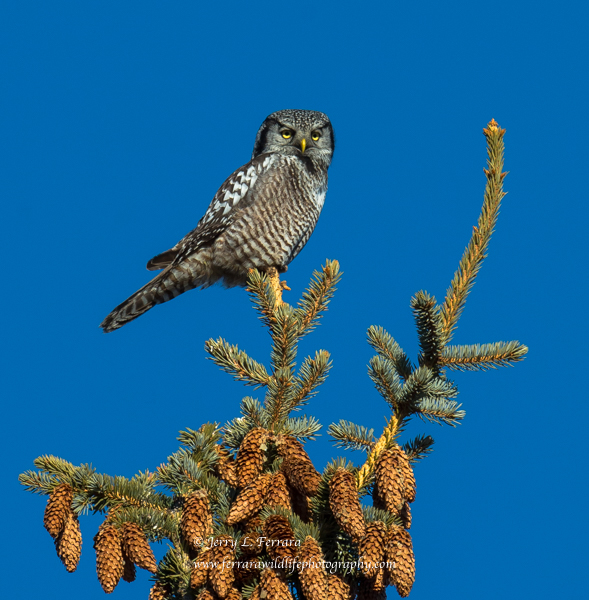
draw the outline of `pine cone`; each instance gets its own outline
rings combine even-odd
[[[304,595],[307,600],[322,600],[327,597],[327,575],[323,567],[323,554],[319,544],[312,536],[307,536],[298,553],[298,559],[301,564],[299,573],[299,577]]]
[[[379,568],[376,573],[376,575],[372,580],[372,587],[375,592],[386,590],[386,588],[391,582],[388,570],[385,568]]]
[[[44,515],[44,526],[51,536],[55,539],[61,532],[64,528],[70,512],[73,498],[73,490],[68,484],[62,483],[57,486],[50,495],[46,507]]]
[[[121,527],[122,541],[122,545],[123,551],[135,565],[152,573],[157,572],[157,564],[152,550],[141,527],[135,523],[127,522]]]
[[[158,581],[154,585],[151,589],[149,596],[149,600],[167,600],[170,596],[170,592],[168,588]]]
[[[260,516],[254,516],[245,522],[244,528],[244,532],[250,534],[257,533],[261,531],[263,527],[263,522]]]
[[[358,490],[354,476],[350,472],[343,468],[338,468],[330,481],[330,492],[329,494],[330,506],[334,516],[340,527],[347,533],[357,542],[364,536],[365,530],[365,525],[364,518],[358,496]]]
[[[265,444],[267,436],[267,431],[262,428],[258,427],[251,430],[244,438],[239,449],[236,460],[238,485],[240,488],[244,488],[253,482],[262,473],[262,469],[265,461]]]
[[[195,588],[199,588],[206,584],[208,580],[209,569],[209,565],[211,558],[211,550],[207,549],[200,553],[196,560],[195,560],[190,579],[190,587]]]
[[[357,600],[387,600],[386,588],[378,589],[375,588],[375,579],[362,579],[359,586]]]
[[[349,584],[339,574],[329,574],[327,577],[327,600],[353,600],[355,595]]]
[[[289,436],[284,436],[278,442],[277,447],[279,454],[284,458],[281,469],[285,474],[290,485],[306,496],[312,496],[316,494],[321,478],[320,474],[317,472],[303,446],[298,440]]]
[[[205,589],[197,596],[197,600],[217,600],[217,597],[210,590],[206,589]]]
[[[238,487],[237,468],[236,462],[226,448],[218,445],[215,448],[219,456],[219,459],[216,465],[216,470],[218,477],[234,488]]]
[[[183,538],[192,549],[198,551],[201,549],[202,541],[211,536],[213,532],[212,517],[207,494],[205,490],[198,490],[185,498],[182,513],[180,524],[180,530]]]
[[[265,520],[263,530],[264,534],[267,539],[267,550],[270,556],[275,560],[283,560],[289,562],[293,560],[296,556],[298,548],[293,530],[287,518],[279,515],[272,515]]]
[[[264,545],[260,542],[261,532],[263,525],[262,519],[258,516],[255,516],[247,521],[244,525],[244,535],[239,539],[238,546],[242,554],[248,557],[261,554],[264,549]]]
[[[373,488],[372,494],[373,506],[374,508],[383,510],[387,510],[387,508],[382,495],[379,491],[377,482],[375,481]]]
[[[129,583],[134,581],[136,577],[136,570],[135,565],[123,550],[123,557],[124,565],[122,577],[124,581],[129,582]]]
[[[244,556],[244,560],[249,560],[253,557],[258,556],[263,552],[264,548],[263,544],[259,540],[260,535],[254,532],[254,533],[245,534],[239,539],[238,544],[240,551]]]
[[[312,512],[309,500],[309,498],[294,488],[291,488],[290,490],[292,501],[292,508],[293,512],[301,518],[304,522],[308,522],[312,520]]]
[[[292,510],[292,502],[291,495],[285,475],[280,471],[273,474],[265,500],[265,504],[272,508],[277,507],[282,507],[288,510]]]
[[[240,592],[235,588],[231,588],[231,589],[228,594],[226,600],[242,600],[242,596]]]
[[[391,582],[396,588],[401,597],[407,597],[409,594],[413,585],[415,577],[415,563],[410,533],[400,527],[396,527],[389,531],[387,549],[387,561],[396,564],[391,573]]]
[[[64,528],[55,540],[55,544],[58,555],[68,572],[73,572],[76,570],[81,554],[82,538],[78,519],[74,514],[68,505],[68,512],[66,518]]]
[[[271,568],[267,568],[262,573],[260,582],[249,599],[254,600],[262,600],[265,598],[269,600],[293,600],[292,596],[290,592],[284,575],[278,573]],[[262,595],[264,591],[266,593]]]
[[[388,511],[394,514],[399,514],[404,504],[405,494],[404,475],[399,463],[399,458],[398,453],[394,450],[384,450],[376,461],[375,474],[377,495]]]
[[[386,527],[382,521],[369,522],[366,526],[365,535],[362,539],[359,545],[359,560],[363,563],[361,570],[365,577],[371,578],[376,576],[378,572],[382,570],[378,565],[384,560],[385,551]]]
[[[225,599],[234,582],[233,563],[235,558],[232,538],[228,535],[221,535],[216,538],[214,542],[214,546],[211,551],[211,561],[214,566],[209,571],[209,580],[214,591],[219,598]]]
[[[400,467],[404,477],[405,499],[410,503],[414,502],[416,495],[416,483],[413,471],[408,457],[400,446],[396,446],[394,449],[397,455],[399,467]]]
[[[252,584],[253,579],[259,577],[260,569],[258,566],[258,560],[254,557],[242,557],[234,563],[234,571],[235,583],[241,586]]]
[[[404,505],[400,515],[403,522],[404,528],[408,530],[411,528],[412,520],[411,508],[407,500]]]
[[[233,525],[250,518],[258,513],[262,508],[272,475],[267,473],[262,475],[242,490],[235,500],[231,508],[226,522],[229,525]]]
[[[121,577],[124,570],[124,566],[120,535],[118,530],[112,524],[103,524],[94,539],[94,549],[96,550],[97,566],[97,573],[99,581],[104,591],[108,594],[113,592]]]

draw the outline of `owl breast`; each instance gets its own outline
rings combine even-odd
[[[270,155],[269,163],[263,174],[258,177],[248,194],[251,195],[238,210],[231,224],[215,241],[212,248],[212,258],[213,268],[226,286],[245,285],[249,270],[253,268],[262,269],[273,267],[283,271],[302,249],[312,233],[321,212],[327,188],[327,170],[320,165],[313,165],[310,170],[301,158],[290,156]]]

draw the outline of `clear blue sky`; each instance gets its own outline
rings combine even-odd
[[[489,257],[467,305],[455,342],[470,343],[517,339],[531,347],[527,360],[511,369],[455,376],[467,416],[458,429],[417,422],[407,433],[429,433],[436,438],[435,453],[416,468],[418,491],[412,533],[418,565],[412,599],[586,598],[587,481],[585,427],[587,420],[586,362],[587,206],[588,8],[585,2],[248,2],[21,2],[5,3],[0,13],[2,253],[4,257],[3,322],[4,471],[3,594],[5,598],[104,598],[96,577],[92,539],[101,519],[82,518],[84,545],[79,570],[70,576],[61,565],[42,525],[44,498],[25,493],[15,479],[39,454],[52,453],[76,463],[91,462],[101,472],[126,475],[155,467],[177,448],[178,430],[235,417],[241,397],[251,393],[205,359],[204,340],[221,335],[259,360],[268,361],[268,339],[242,289],[194,291],[152,311],[114,334],[103,335],[97,325],[112,308],[149,279],[144,263],[192,230],[225,177],[249,159],[257,129],[268,113],[285,108],[308,108],[328,113],[338,136],[325,208],[313,237],[288,271],[289,299],[294,300],[326,257],[339,260],[345,275],[324,324],[302,344],[305,354],[321,347],[333,352],[333,373],[309,409],[326,426],[342,417],[380,430],[388,410],[365,373],[371,353],[364,336],[369,324],[383,325],[415,359],[417,344],[408,300],[421,288],[442,299],[480,210],[484,185],[485,146],[481,128],[493,117],[506,129],[507,192]],[[149,579],[143,571],[134,584],[120,583],[113,598],[146,599]],[[308,449],[319,468],[340,453],[325,434]]]

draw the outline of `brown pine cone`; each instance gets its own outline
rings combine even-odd
[[[254,532],[245,534],[238,540],[238,546],[245,560],[249,560],[256,556],[258,556],[264,551],[265,547],[260,540],[260,534]]]
[[[323,564],[323,555],[322,550],[318,542],[312,536],[307,536],[299,549],[298,560],[301,564],[299,573],[299,577],[304,595],[307,600],[322,600],[327,597],[327,576]]]
[[[238,451],[236,462],[238,487],[244,488],[256,480],[261,473],[265,460],[265,444],[267,436],[267,431],[262,428],[258,427],[251,430],[244,438]]]
[[[394,450],[384,450],[377,460],[375,468],[375,478],[376,482],[375,489],[377,493],[379,501],[384,504],[387,510],[394,514],[399,514],[403,506],[405,499],[405,489],[403,472],[400,466],[398,453]]]
[[[415,563],[410,533],[399,526],[390,530],[388,535],[387,552],[387,561],[396,564],[390,574],[391,582],[396,588],[401,597],[407,597],[409,594],[413,585],[415,577]]]
[[[168,600],[170,597],[170,591],[163,584],[158,581],[154,585],[151,589],[149,596],[149,600]]]
[[[58,555],[68,572],[73,572],[76,570],[81,554],[82,538],[78,519],[68,505],[68,512],[63,530],[61,532],[55,540],[55,544]]]
[[[272,475],[267,473],[259,477],[240,492],[234,502],[230,510],[227,520],[227,524],[234,525],[255,516],[262,508]]]
[[[122,577],[124,581],[129,582],[129,583],[134,581],[136,577],[136,570],[135,565],[123,550],[123,557],[124,565]]]
[[[123,551],[135,565],[152,573],[157,572],[157,564],[153,552],[141,527],[135,523],[127,522],[121,526],[122,544]]]
[[[355,594],[348,582],[339,575],[334,573],[327,576],[327,600],[353,600]]]
[[[228,535],[221,535],[215,538],[211,552],[211,561],[212,565],[209,571],[209,581],[214,591],[219,598],[225,599],[234,583],[233,563],[235,558],[232,538]]]
[[[51,536],[55,539],[61,532],[64,528],[70,512],[73,498],[73,490],[68,484],[62,483],[57,486],[50,495],[46,507],[44,515],[44,526]]]
[[[354,476],[350,472],[343,468],[338,468],[330,481],[330,492],[329,494],[330,506],[334,516],[340,527],[347,533],[357,542],[365,535],[365,525],[364,518],[358,496],[358,490]]]
[[[386,592],[386,588],[379,589],[375,588],[376,579],[361,579],[358,590],[357,600],[386,600],[387,596]]]
[[[294,513],[298,516],[305,522],[310,522],[312,518],[312,511],[309,498],[294,488],[290,488],[290,490],[292,501],[292,509]]]
[[[256,557],[241,556],[234,564],[234,571],[235,583],[240,586],[249,585],[255,578],[259,577],[260,569],[258,566],[258,561]]]
[[[209,590],[205,589],[197,596],[197,600],[217,600],[217,596]]]
[[[219,456],[219,459],[216,465],[216,472],[219,478],[226,482],[230,486],[235,488],[238,487],[237,468],[236,462],[227,449],[219,445],[218,444],[215,448]]]
[[[282,507],[288,510],[292,510],[292,502],[290,490],[284,473],[279,471],[273,474],[265,500],[265,504],[270,507]]]
[[[208,580],[209,568],[209,563],[211,559],[211,549],[206,549],[198,556],[194,562],[194,565],[191,572],[190,587],[195,588],[199,588],[206,584]]]
[[[374,591],[378,592],[386,589],[387,586],[391,584],[391,582],[388,570],[385,568],[379,568],[376,573],[375,577],[371,579],[372,583],[372,587]]]
[[[213,531],[212,515],[211,513],[207,494],[205,490],[198,490],[184,499],[184,502],[180,524],[180,530],[183,538],[193,550],[199,551],[204,540],[212,535]]]
[[[262,530],[263,526],[263,522],[260,516],[254,516],[245,522],[244,527],[244,532],[249,534],[256,533]]]
[[[269,600],[293,600],[284,575],[280,574],[272,569],[267,567],[262,573],[260,582],[251,596],[251,600],[262,600],[265,598]]]
[[[372,493],[373,506],[374,508],[383,510],[387,510],[387,508],[383,498],[383,495],[379,492],[378,485],[375,480]]]
[[[284,436],[279,439],[277,445],[278,453],[284,458],[281,468],[287,478],[290,485],[306,496],[312,496],[316,494],[321,478],[320,474],[316,470],[312,462],[301,443],[293,437],[288,436]]]
[[[404,477],[405,499],[410,503],[414,502],[416,495],[416,483],[412,467],[406,454],[400,446],[396,446],[395,449],[398,460],[398,464],[402,472]]]
[[[240,592],[235,588],[231,588],[226,598],[226,600],[242,600],[242,596]]]
[[[412,517],[411,508],[407,500],[404,505],[400,515],[403,522],[404,529],[410,530],[412,522]]]
[[[124,569],[124,565],[120,535],[118,529],[111,524],[105,523],[100,527],[98,532],[94,539],[94,549],[96,550],[97,568],[97,573],[99,581],[104,591],[108,594],[113,592],[123,573]]]
[[[289,562],[293,560],[296,556],[298,548],[293,530],[287,518],[279,515],[272,515],[264,521],[263,533],[266,538],[266,547],[269,554],[273,559],[278,561],[283,560]]]
[[[361,570],[365,577],[371,578],[376,576],[381,569],[378,565],[384,561],[385,551],[386,527],[382,521],[369,522],[366,526],[365,535],[362,539],[359,545],[359,559],[362,563]]]
[[[258,515],[246,521],[243,528],[244,534],[240,539],[238,543],[238,547],[241,553],[248,557],[256,556],[262,553],[265,547],[260,540],[263,524],[262,520]]]

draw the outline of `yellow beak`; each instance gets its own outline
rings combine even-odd
[[[302,153],[304,153],[306,148],[306,140],[304,137],[301,141],[301,147]]]

